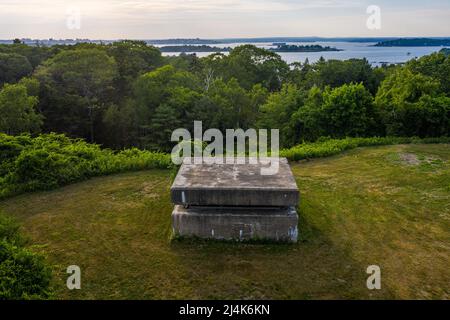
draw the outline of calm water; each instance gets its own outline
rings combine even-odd
[[[316,62],[322,56],[326,59],[333,59],[344,60],[354,58],[365,58],[374,66],[384,63],[403,63],[416,57],[420,57],[426,55],[439,51],[443,47],[372,47],[374,43],[342,42],[297,42],[288,44],[305,45],[318,44],[324,46],[336,47],[345,51],[333,52],[328,52],[278,53],[287,63],[298,62],[304,62],[307,57],[310,62]],[[231,44],[216,44],[210,46],[223,47],[235,47],[244,43],[235,43]],[[264,48],[269,48],[273,47],[271,43],[249,43]],[[208,56],[210,53],[200,52],[196,54],[200,57]],[[180,53],[162,53],[165,55],[177,55]]]

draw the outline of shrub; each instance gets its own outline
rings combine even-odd
[[[23,238],[20,236],[19,231],[20,225],[12,218],[0,212],[0,240],[4,240],[15,244],[23,244]]]
[[[39,254],[33,252],[23,247],[25,242],[19,231],[20,225],[12,218],[0,212],[0,300],[25,299],[42,299],[49,298],[51,293],[50,289],[51,271],[50,267],[46,265],[44,258]]]
[[[70,139],[64,135],[54,134],[41,135],[35,138],[25,135],[13,137],[0,133],[0,148],[2,152],[0,160],[0,198],[23,192],[50,189],[70,183],[87,179],[96,176],[127,171],[157,168],[168,168],[172,166],[170,155],[140,150],[135,148],[117,152],[107,149],[103,149],[98,145],[90,144],[78,139]]]
[[[49,288],[51,279],[51,269],[45,263],[43,257],[24,248],[15,245],[5,240],[0,240],[0,300],[35,299],[45,299],[50,297],[50,292]]]
[[[323,138],[314,143],[304,143],[293,147],[289,149],[280,150],[280,155],[287,158],[292,161],[324,157],[334,155],[344,151],[364,146],[392,145],[395,144],[424,143],[450,143],[450,137],[432,138],[428,138],[422,139],[414,137],[407,138],[397,137],[374,137],[370,138],[357,138],[335,139],[329,139]]]
[[[160,168],[168,169],[173,167],[170,155],[133,148],[117,152],[107,149],[102,149],[99,145],[86,143],[85,141],[77,139],[71,139],[61,134],[47,134],[32,138],[27,135],[13,137],[8,135],[0,134],[0,151],[6,151],[0,155],[0,198],[6,197],[23,192],[52,189],[64,185],[97,176],[129,171],[133,171]],[[298,160],[329,156],[351,149],[362,146],[366,146],[413,143],[450,143],[450,138],[428,138],[422,139],[414,137],[405,138],[397,137],[347,138],[338,140],[323,137],[313,143],[304,143],[288,149],[281,150],[280,155],[292,160]]]

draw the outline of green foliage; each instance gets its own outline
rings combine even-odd
[[[193,75],[185,71],[178,71],[173,66],[167,65],[154,71],[142,75],[137,81],[135,85],[135,93],[136,103],[139,109],[148,114],[151,114],[161,103],[165,102],[169,96],[170,98],[171,90],[176,87],[182,87],[194,90],[197,82]]]
[[[203,121],[204,128],[218,128],[222,130],[229,128],[247,128],[255,124],[258,109],[258,105],[262,103],[267,95],[267,90],[260,85],[256,85],[250,90],[246,90],[240,86],[238,81],[232,77],[228,82],[221,79],[212,79],[206,87],[202,87],[199,79],[193,74],[185,71],[177,70],[172,65],[167,65],[140,77],[135,84],[135,104],[138,122],[143,132],[140,138],[140,146],[154,150],[170,151],[172,144],[170,140],[172,131],[178,128],[184,128],[191,129],[195,120]]]
[[[312,141],[322,136],[329,136],[335,138],[341,138],[349,136],[369,136],[377,133],[376,126],[377,116],[373,107],[373,99],[369,91],[361,84],[345,84],[334,89],[327,87],[323,90],[315,86],[307,92],[292,85],[284,86],[280,92],[272,93],[265,104],[260,109],[260,117],[258,127],[275,128],[280,129],[282,146],[292,146],[302,139]]]
[[[324,89],[328,85],[332,88],[336,88],[345,84],[356,83],[361,83],[373,94],[375,94],[383,75],[375,71],[366,59],[351,59],[343,61],[335,60],[322,60],[310,67],[310,72],[304,73],[303,78],[303,85],[310,87],[314,85]]]
[[[330,136],[336,138],[342,138],[348,136],[367,136],[374,132],[375,118],[373,107],[373,99],[369,91],[361,84],[345,84],[332,90],[328,87],[324,90],[321,98],[319,92],[315,89],[311,92],[309,98],[304,107],[300,108],[298,116],[304,127],[305,136],[315,139],[321,136]]]
[[[334,139],[323,138],[316,142],[312,143],[303,143],[288,149],[284,149],[280,151],[280,156],[285,157],[292,161],[297,161],[307,159],[326,157],[341,153],[341,152],[359,147],[368,146],[391,145],[397,144],[424,143],[450,143],[450,137],[430,138],[421,139],[416,137],[373,137],[369,138],[356,138]]]
[[[280,129],[280,139],[283,146],[291,146],[296,144],[300,139],[301,129],[296,117],[296,113],[300,106],[304,105],[305,96],[305,92],[298,89],[295,85],[289,84],[283,86],[279,92],[272,93],[268,98],[265,104],[260,107],[259,113],[259,117],[257,126],[260,128],[275,128]]]
[[[271,91],[279,90],[287,76],[289,69],[288,65],[283,61],[279,55],[271,51],[259,48],[252,45],[242,45],[233,49],[228,56],[221,54],[216,54],[202,60],[206,69],[212,69],[216,75],[221,75],[226,81],[235,78],[243,88],[249,90],[256,84],[260,84],[267,89]]]
[[[51,277],[51,269],[47,266],[43,257],[27,249],[15,245],[5,240],[0,240],[0,300],[44,299],[49,298],[51,294],[49,289]]]
[[[16,137],[0,134],[1,165],[0,170],[0,199],[22,192],[51,189],[63,185],[97,176],[121,172],[159,168],[172,168],[171,155],[155,152],[144,151],[136,148],[127,149],[119,152],[115,152],[108,149],[102,149],[97,145],[87,143],[81,140],[74,140],[62,135],[52,134],[39,136],[35,138],[24,135]],[[381,138],[347,138],[342,140],[330,139],[322,139],[318,142],[312,143],[306,143],[281,151],[281,155],[291,160],[298,160],[332,155],[343,151],[361,146],[396,144],[403,143],[450,143],[450,138],[429,138],[425,139],[413,138],[379,137]]]
[[[223,130],[234,128],[239,128],[248,129],[254,125],[258,111],[258,105],[264,100],[267,95],[267,89],[259,85],[255,85],[252,89],[247,91],[239,85],[238,80],[233,78],[227,82],[220,79],[214,81],[205,95],[210,101],[213,106],[210,106],[209,115],[205,114],[202,116],[206,123],[205,126],[217,128]]]
[[[135,105],[138,117],[138,122],[143,132],[140,138],[140,145],[148,149],[169,151],[171,144],[170,139],[172,131],[180,127],[191,127],[195,118],[194,110],[196,102],[200,100],[200,96],[198,82],[194,76],[188,72],[176,70],[173,66],[167,65],[154,71],[142,75],[137,81],[135,85]]]
[[[31,46],[21,43],[19,39],[19,41],[11,45],[0,45],[0,53],[7,54],[13,54],[25,57],[31,66],[33,70],[44,61],[60,51],[61,47],[56,46],[52,47],[49,47],[37,45]],[[66,47],[71,47],[70,45]]]
[[[366,59],[353,59],[342,61],[321,59],[312,65],[308,61],[287,65],[276,52],[251,45],[243,45],[232,49],[228,55],[217,53],[202,58],[184,53],[175,57],[163,57],[158,49],[143,42],[126,40],[108,44],[83,43],[71,46],[40,47],[16,43],[12,45],[0,45],[0,76],[7,77],[2,80],[16,83],[17,94],[6,98],[3,106],[0,130],[12,134],[41,131],[64,133],[72,137],[81,138],[115,149],[134,147],[167,152],[173,147],[170,137],[173,130],[179,127],[191,130],[194,120],[202,121],[204,130],[215,128],[222,130],[234,128],[253,128],[280,129],[281,145],[286,148],[302,141],[314,141],[324,135],[334,138],[384,135],[434,137],[449,135],[450,57],[443,52],[411,60],[403,66],[385,65],[373,68]],[[26,97],[18,88],[26,88]]]
[[[27,58],[21,55],[14,53],[0,53],[0,88],[4,83],[15,82],[22,78],[30,74],[32,70],[32,67],[30,63]]]
[[[50,297],[51,293],[50,288],[51,270],[41,255],[24,248],[25,241],[19,232],[20,226],[15,219],[1,212],[0,213],[0,300],[33,299],[45,299]]]
[[[125,96],[129,96],[132,90],[132,85],[137,77],[154,69],[162,64],[163,60],[161,53],[157,48],[148,45],[143,41],[135,41],[125,40],[110,44],[108,48],[108,54],[115,58],[117,65],[117,75],[114,81],[114,86],[116,89],[116,95],[118,100],[122,99]]]
[[[419,73],[433,78],[437,80],[440,84],[440,91],[449,95],[450,93],[450,56],[443,53],[445,52],[440,52],[425,56],[419,59],[414,59],[409,61],[405,67],[415,73]]]
[[[89,139],[92,143],[95,138],[95,129],[104,109],[111,103],[110,98],[113,92],[112,81],[117,75],[117,66],[114,58],[108,56],[105,51],[96,49],[83,49],[62,51],[39,67],[36,74],[42,85],[44,98],[40,105],[48,122],[52,124],[48,129],[62,132],[66,132]]]
[[[74,140],[62,135],[53,134],[43,135],[33,138],[29,136],[22,136],[12,137],[1,133],[0,138],[0,150],[4,150],[0,170],[0,198],[27,191],[43,190],[50,189],[63,185],[95,176],[133,170],[141,170],[153,168],[171,168],[171,160],[169,155],[144,151],[135,148],[117,152],[106,149],[101,149],[99,145],[89,144],[81,140]]]
[[[450,116],[450,106],[449,99],[440,92],[440,83],[436,79],[421,73],[415,73],[408,68],[402,68],[391,74],[382,84],[375,99],[375,103],[380,113],[388,135],[412,136],[416,135],[421,137],[432,136],[448,135],[450,132],[449,120]]]
[[[138,140],[138,117],[136,109],[130,101],[127,101],[120,106],[116,105],[112,105],[107,108],[103,116],[102,123],[104,127],[102,134],[103,140],[109,146],[115,149],[121,149],[134,146],[136,141]]]
[[[37,97],[28,95],[27,86],[24,84],[13,84],[15,85],[6,84],[0,91],[0,112],[1,116],[0,121],[0,131],[8,134],[33,133],[38,132],[43,123],[41,115],[37,113],[35,109],[38,102]],[[27,83],[31,86],[32,82]]]
[[[1,212],[0,213],[0,241],[6,241],[13,244],[20,245],[24,243],[24,239],[22,237],[19,233],[20,226],[18,222],[16,220],[9,216]]]

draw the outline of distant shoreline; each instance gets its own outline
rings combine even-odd
[[[399,40],[410,41],[416,39],[427,39],[440,41],[441,40],[445,40],[450,42],[450,36],[448,37],[376,37],[290,37],[268,37],[246,38],[233,38],[211,39],[189,38],[163,39],[129,39],[132,40],[143,41],[151,45],[210,45],[225,44],[248,43],[270,43],[321,42],[350,42],[371,43],[380,44],[379,46],[389,41],[393,41],[392,44]],[[125,39],[104,40],[100,39],[41,39],[21,38],[20,40],[24,43],[30,45],[58,45],[82,43],[104,43],[106,44],[120,41]],[[13,44],[13,39],[0,39],[0,44]]]
[[[231,48],[227,47],[225,48],[213,47],[205,45],[176,45],[172,46],[165,46],[157,48],[162,52],[169,53],[184,53],[205,52],[210,53],[221,52],[228,52],[232,50]]]
[[[208,53],[229,52],[233,49],[229,47],[220,48],[204,45],[174,45],[172,46],[165,46],[157,48],[162,52],[167,53],[185,53],[204,52]],[[282,43],[284,44],[274,44],[277,48],[270,48],[267,50],[274,52],[286,53],[293,52],[331,52],[344,51],[341,49],[333,48],[328,46],[324,47],[319,45],[305,45],[307,46],[299,45],[289,45]]]
[[[373,47],[425,47],[446,46],[450,46],[450,39],[443,39],[421,38],[416,38],[410,39],[402,38],[404,39],[399,39],[383,41],[376,43]]]

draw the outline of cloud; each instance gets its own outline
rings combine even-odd
[[[55,15],[61,15],[65,8],[72,6],[78,6],[88,13],[121,15],[132,13],[138,15],[168,13],[192,12],[199,13],[230,12],[232,11],[243,12],[278,11],[286,11],[316,8],[328,8],[353,7],[358,5],[358,1],[348,0],[306,0],[302,1],[284,0],[183,0],[134,0],[130,1],[110,0],[98,0],[96,1],[84,0],[73,1],[69,0],[2,0],[0,7],[1,16],[12,14],[20,16],[32,16],[43,15],[49,17]]]

